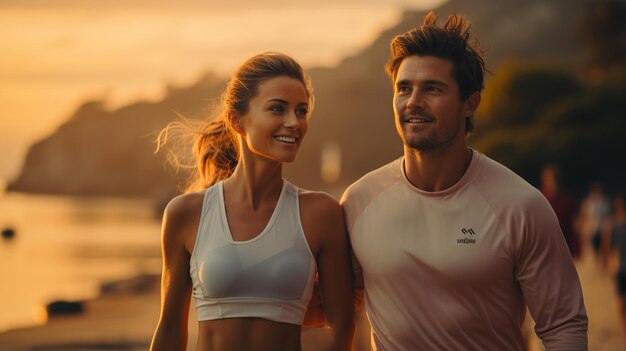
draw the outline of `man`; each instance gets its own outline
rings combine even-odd
[[[536,331],[548,350],[587,350],[587,320],[579,279],[553,210],[541,193],[507,168],[466,146],[466,136],[473,128],[472,117],[481,100],[480,93],[484,86],[484,63],[480,53],[473,46],[469,32],[470,23],[461,16],[451,15],[442,27],[437,25],[435,14],[429,13],[421,26],[394,38],[391,44],[391,56],[386,67],[394,86],[394,107],[396,128],[404,144],[404,156],[368,174],[348,188],[342,198],[357,270],[364,285],[366,311],[372,326],[373,346],[378,350],[524,350],[522,327],[526,304],[536,322]]]

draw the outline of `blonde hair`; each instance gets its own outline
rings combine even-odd
[[[222,96],[218,115],[211,122],[195,121],[185,118],[171,123],[158,134],[157,141],[157,151],[163,149],[172,135],[185,139],[188,134],[194,135],[194,140],[192,148],[192,158],[196,161],[194,166],[183,165],[180,161],[179,153],[172,148],[168,148],[168,160],[176,167],[177,171],[182,167],[188,169],[191,173],[184,192],[196,191],[205,189],[218,182],[229,177],[234,171],[239,159],[239,152],[236,134],[232,129],[227,119],[228,113],[234,112],[240,115],[246,114],[249,106],[249,101],[257,95],[259,85],[268,79],[283,76],[291,77],[301,82],[305,87],[309,101],[309,114],[312,110],[314,99],[309,76],[295,60],[289,56],[281,53],[267,52],[252,57],[243,63],[232,75]]]

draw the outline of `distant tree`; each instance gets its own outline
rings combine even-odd
[[[626,183],[626,139],[623,134],[626,129],[626,119],[623,114],[626,109],[626,87],[621,84],[611,84],[589,87],[581,96],[560,106],[555,106],[551,112],[545,116],[545,123],[549,126],[550,134],[557,137],[544,139],[544,149],[548,150],[550,157],[554,158],[558,157],[568,172],[568,181],[570,186],[585,185],[593,181],[601,181],[610,189],[623,188]]]
[[[488,84],[483,99],[484,104],[477,115],[478,133],[470,139],[472,146],[511,168],[530,182],[537,184],[540,169],[547,163],[554,162],[562,166],[565,186],[571,190],[578,191],[594,180],[602,181],[609,187],[619,188],[626,185],[626,154],[626,138],[622,135],[626,129],[626,119],[622,111],[626,111],[626,86],[618,82],[607,81],[601,84],[584,86],[567,73],[544,66],[516,64],[503,67]]]
[[[544,107],[534,122],[521,126],[511,126],[490,130],[473,141],[474,147],[506,165],[532,183],[537,184],[540,168],[547,163],[554,162],[559,164],[563,171],[565,188],[576,191],[582,191],[591,181],[601,181],[609,188],[623,188],[626,184],[626,139],[623,134],[626,129],[626,120],[623,113],[626,109],[626,87],[619,84],[608,84],[600,87],[589,87],[576,96],[560,100]]]
[[[509,63],[502,66],[488,84],[487,88],[483,95],[483,101],[477,116],[477,123],[494,128],[505,128],[529,125],[536,121],[542,113],[542,110],[561,99],[576,95],[580,92],[581,88],[578,82],[568,73],[552,67],[538,64]]]

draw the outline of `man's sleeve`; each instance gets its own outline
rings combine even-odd
[[[518,224],[512,223],[521,233],[518,244],[515,272],[531,315],[536,322],[535,331],[548,351],[565,350],[587,350],[587,330],[588,322],[583,299],[580,281],[554,211],[543,196],[534,196],[522,207]]]

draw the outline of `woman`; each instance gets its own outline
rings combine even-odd
[[[325,193],[306,191],[298,188],[282,178],[282,164],[294,160],[308,128],[308,118],[313,106],[313,98],[308,77],[297,62],[284,54],[266,53],[249,58],[233,75],[222,98],[221,116],[206,126],[196,139],[194,150],[198,163],[197,181],[206,191],[188,193],[177,197],[170,202],[165,210],[162,229],[163,263],[161,316],[152,342],[152,350],[185,350],[187,339],[187,320],[190,296],[194,295],[199,325],[197,350],[301,350],[300,334],[307,306],[312,294],[317,266],[327,322],[333,332],[333,350],[349,350],[353,331],[353,291],[343,213],[337,201]]]

